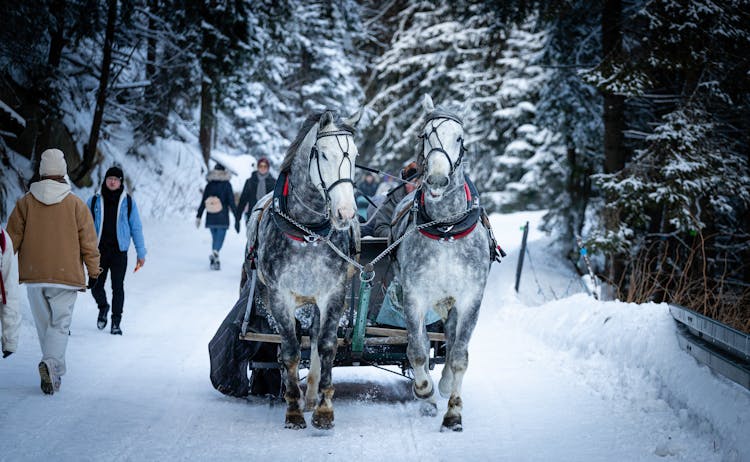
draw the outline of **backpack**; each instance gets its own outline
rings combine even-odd
[[[205,208],[208,213],[218,213],[222,211],[223,207],[221,200],[216,196],[210,196],[204,201]]]
[[[131,215],[132,209],[132,199],[130,195],[126,193],[127,207],[127,211],[128,209],[127,216],[129,220]],[[89,206],[90,209],[93,217],[95,218],[94,215],[94,204],[98,201],[99,195],[95,194]]]

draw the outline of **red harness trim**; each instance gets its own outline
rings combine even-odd
[[[474,223],[471,227],[464,231],[455,235],[450,238],[444,238],[437,235],[431,234],[423,229],[419,230],[421,234],[431,239],[436,240],[448,240],[452,239],[454,240],[462,238],[466,236],[472,232],[475,228],[477,223]],[[464,183],[465,194],[467,199],[467,203],[471,203],[472,197],[468,183]],[[422,194],[420,200],[421,198],[421,205],[424,205],[424,194]]]
[[[289,180],[289,179],[288,175],[287,175],[283,189],[283,196],[286,197],[288,196]]]
[[[4,285],[4,280],[1,270],[0,272],[0,290],[2,297],[2,302],[4,305],[7,304],[6,291]],[[4,254],[6,249],[6,242],[4,230],[0,229],[0,254]]]
[[[442,240],[459,239],[464,237],[472,232],[476,228],[476,223],[466,230],[447,239],[445,239],[437,235],[431,234],[422,229],[419,230],[421,234],[429,238],[436,240]]]

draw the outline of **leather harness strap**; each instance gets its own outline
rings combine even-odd
[[[288,172],[282,172],[277,180],[274,188],[272,218],[275,226],[289,238],[299,242],[310,242],[311,238],[307,232],[301,229],[279,214],[278,211],[288,215],[287,203],[287,199],[289,192],[289,179]],[[312,224],[303,224],[311,231],[320,236],[328,235],[331,228],[331,221],[328,219],[321,222]]]
[[[420,229],[420,233],[429,238],[437,240],[454,240],[462,238],[471,233],[475,228],[481,217],[481,209],[479,206],[479,195],[474,185],[466,174],[465,176],[464,190],[466,197],[466,208],[467,214],[457,222],[451,223],[442,223]],[[415,206],[410,210],[416,210],[416,224],[419,225],[431,222],[433,219],[427,214],[424,204],[424,192],[421,188],[415,195]]]

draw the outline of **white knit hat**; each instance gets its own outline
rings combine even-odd
[[[40,176],[64,176],[67,172],[67,165],[62,151],[58,149],[47,149],[42,153],[39,171]]]

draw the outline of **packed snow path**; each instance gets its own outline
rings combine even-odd
[[[533,265],[542,290],[537,285],[527,260],[519,297],[512,290],[522,223],[540,214],[493,216],[498,238],[510,255],[492,270],[480,318],[470,348],[470,365],[464,381],[464,433],[439,433],[446,400],[440,400],[438,417],[419,417],[417,404],[411,399],[409,380],[369,367],[334,369],[336,428],[329,432],[284,430],[284,406],[258,398],[248,400],[225,397],[212,388],[208,376],[207,343],[236,299],[244,238],[230,231],[222,253],[222,271],[208,271],[209,232],[189,227],[193,220],[145,223],[148,252],[145,268],[133,275],[134,255],[130,255],[122,338],[96,329],[96,306],[89,293],[79,294],[68,350],[68,369],[60,392],[51,397],[41,394],[37,369],[39,349],[25,296],[22,308],[24,320],[18,352],[0,363],[0,460],[345,460],[463,460],[524,461],[749,460],[750,399],[744,390],[712,374],[677,349],[665,308],[638,309],[619,303],[599,303],[583,295],[570,270],[549,257],[538,232],[531,232]],[[554,293],[559,301],[541,304]],[[671,384],[684,384],[681,390],[670,389]]]

